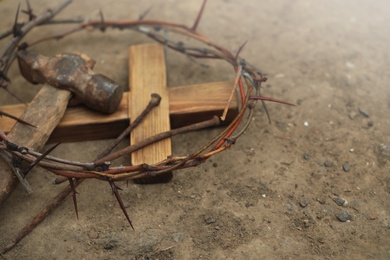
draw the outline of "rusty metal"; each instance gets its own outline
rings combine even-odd
[[[53,57],[47,57],[35,52],[23,50],[17,53],[18,62],[21,73],[28,81],[34,84],[41,84],[46,83],[54,87],[71,91],[75,96],[75,98],[82,102],[85,106],[98,111],[106,113],[112,113],[116,111],[122,98],[123,90],[116,82],[101,74],[95,74],[92,70],[94,66],[95,62],[84,54],[60,54]]]

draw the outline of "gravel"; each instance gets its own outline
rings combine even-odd
[[[299,203],[300,206],[304,208],[305,207],[309,204],[309,201],[307,199],[303,198],[302,198]]]
[[[216,216],[206,216],[204,220],[206,224],[211,224],[216,222],[217,218]]]
[[[342,166],[344,171],[347,172],[350,170],[350,165],[348,163],[344,163],[346,164],[342,164],[344,165]]]
[[[337,205],[342,206],[346,206],[348,203],[348,201],[342,198],[338,197],[334,197],[333,200]]]
[[[334,163],[330,161],[327,161],[323,164],[327,167],[333,167],[334,165]]]
[[[366,117],[369,118],[370,116],[368,112],[364,109],[363,108],[359,108],[359,110],[360,114],[361,114]]]
[[[352,217],[348,212],[344,211],[339,212],[341,213],[336,214],[337,219],[342,222],[346,222],[353,219],[352,218]]]

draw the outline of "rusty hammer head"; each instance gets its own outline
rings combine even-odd
[[[117,83],[103,75],[99,74],[95,74],[92,70],[95,62],[83,54],[60,54],[50,58],[33,52],[22,50],[17,53],[19,66],[21,73],[28,81],[34,84],[45,83],[58,88],[68,90],[74,93],[75,97],[88,107],[92,109],[107,113],[112,113],[116,111],[122,98],[123,90]]]

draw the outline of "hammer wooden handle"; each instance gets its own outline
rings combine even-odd
[[[71,96],[71,92],[64,90],[60,90],[44,84],[41,89],[30,104],[28,106],[21,118],[35,126],[35,128],[19,123],[15,125],[8,135],[9,139],[16,144],[21,145],[33,150],[38,151],[42,149],[56,126],[57,126],[64,114],[68,103]],[[18,183],[18,180],[10,167],[2,160],[0,160],[0,205],[4,202],[15,188]]]

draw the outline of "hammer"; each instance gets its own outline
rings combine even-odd
[[[21,74],[29,81],[34,84],[45,83],[29,105],[24,113],[21,117],[21,119],[37,127],[36,128],[17,122],[8,135],[8,138],[15,143],[36,151],[41,150],[64,114],[69,101],[73,95],[89,107],[96,110],[107,113],[113,113],[117,108],[122,97],[122,88],[116,83],[110,79],[100,74],[93,73],[92,69],[95,62],[85,55],[69,54],[62,54],[49,58],[33,52],[23,51],[18,52],[18,61]],[[18,178],[4,160],[0,160],[0,205],[7,199],[18,183]]]
[[[39,54],[34,52],[22,51],[18,51],[18,61],[21,73],[28,81],[34,84],[39,84],[46,83],[54,87],[71,91],[75,96],[75,98],[89,108],[102,112],[110,114],[116,111],[122,98],[123,90],[117,83],[101,74],[95,74],[92,69],[96,63],[84,54],[61,54],[51,58]]]

